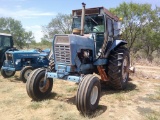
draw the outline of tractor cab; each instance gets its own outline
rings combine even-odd
[[[103,46],[107,46],[107,42],[109,46],[113,41],[114,40],[119,38],[120,26],[119,18],[110,13],[108,10],[103,7],[96,7],[98,8],[93,8],[85,9],[84,14],[83,14],[82,13],[83,9],[75,10],[72,11],[73,21],[72,25],[73,33],[73,34],[77,34],[81,35],[88,36],[93,39],[94,39],[95,43],[95,54],[98,54],[99,52],[104,52],[107,50],[102,46],[105,41],[105,43],[106,45]],[[83,22],[84,24],[84,25],[82,24]],[[82,16],[83,15],[84,15],[84,17]],[[83,32],[82,34],[80,33]],[[102,50],[103,48],[103,51]]]
[[[8,34],[0,33],[0,57],[1,55],[0,60],[0,68],[1,66],[2,65],[5,58],[5,51],[6,51],[11,48],[13,48],[13,42],[11,34]]]

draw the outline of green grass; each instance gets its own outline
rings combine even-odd
[[[155,94],[149,95],[150,100],[151,99],[158,100],[160,100],[160,89],[159,88],[153,93]]]
[[[0,104],[2,104],[8,106],[9,106],[15,102],[17,102],[11,98],[12,99],[7,99],[0,102]]]
[[[160,113],[156,111],[153,111],[153,112],[146,115],[147,120],[159,120],[160,118]]]
[[[31,102],[31,104],[27,107],[35,110],[41,108],[42,108],[42,106],[41,102]]]
[[[1,88],[0,91],[2,93],[8,93],[12,91],[13,89],[13,85],[12,87],[10,86],[6,86],[8,87]]]
[[[121,93],[116,93],[114,94],[114,98],[119,101],[125,101],[129,99],[129,96],[123,92],[119,92]]]
[[[77,90],[77,86],[67,86],[66,88],[66,92],[72,93],[70,92],[76,92]]]
[[[62,102],[58,103],[55,107],[55,110],[60,111],[67,111],[66,103]]]
[[[43,120],[39,117],[37,117],[33,116],[29,119],[32,120]]]

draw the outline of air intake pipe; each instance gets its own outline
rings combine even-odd
[[[83,3],[82,4],[82,8],[81,21],[81,33],[82,37],[84,34],[84,30],[85,18],[85,5],[87,4]]]

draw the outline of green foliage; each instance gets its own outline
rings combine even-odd
[[[158,50],[160,47],[160,33],[159,35],[160,29],[160,18],[159,16],[160,10],[159,6],[154,9],[152,9],[150,4],[140,4],[129,2],[131,3],[122,2],[124,3],[120,4],[117,8],[111,8],[110,11],[119,17],[121,17],[123,18],[122,23],[122,38],[126,40],[128,43],[128,48],[134,53],[135,53],[141,49],[146,53],[147,58],[152,58],[152,55],[153,51]]]
[[[31,42],[34,38],[31,31],[27,32],[25,30],[22,26],[21,22],[12,18],[8,17],[10,18],[5,18],[1,17],[0,20],[0,32],[4,33],[8,33],[12,34],[14,42],[15,45],[20,48],[24,48],[22,47],[26,45],[26,41]]]
[[[43,27],[43,31],[45,35],[44,38],[51,39],[53,39],[53,36],[56,34],[67,34],[71,33],[72,29],[71,28],[72,22],[72,18],[71,14],[67,15],[69,14],[63,14],[59,13],[56,17],[51,20],[51,21],[48,25]]]
[[[44,38],[41,39],[41,44],[44,45],[50,46],[51,48],[52,44],[52,40],[51,42],[47,40]]]

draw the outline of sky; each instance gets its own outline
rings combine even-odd
[[[152,8],[154,8],[156,6],[160,6],[160,0],[0,0],[0,17],[11,17],[17,20],[21,21],[21,23],[27,32],[28,31],[32,31],[34,35],[36,42],[40,42],[42,37],[43,37],[42,26],[44,26],[48,24],[58,13],[69,14],[75,9],[81,9],[82,7],[81,3],[83,2],[86,3],[86,8],[99,7],[103,6],[104,7],[108,9],[117,7],[120,3],[124,2],[124,1],[128,3],[130,2],[143,4],[146,3],[152,4]]]

